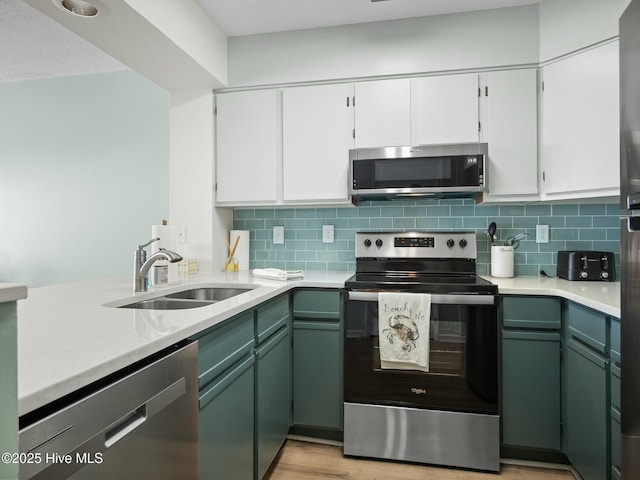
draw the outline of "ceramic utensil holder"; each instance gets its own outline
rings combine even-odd
[[[491,247],[491,276],[505,278],[510,278],[514,276],[514,251],[513,246],[497,246],[495,245]]]

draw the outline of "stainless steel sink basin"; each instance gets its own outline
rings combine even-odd
[[[120,306],[118,308],[146,309],[153,310],[175,310],[197,308],[209,305],[224,300],[251,290],[251,288],[217,287],[198,287],[162,296],[139,301]]]
[[[251,290],[247,288],[207,287],[203,287],[201,288],[196,288],[172,294],[166,295],[166,298],[171,299],[179,299],[202,300],[212,302],[221,301]]]
[[[182,300],[178,299],[172,299],[165,297],[144,300],[119,307],[120,308],[146,309],[157,310],[174,310],[196,308],[206,306],[214,303],[210,301]]]

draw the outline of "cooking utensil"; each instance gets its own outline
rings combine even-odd
[[[495,222],[491,222],[489,225],[488,229],[487,234],[489,237],[492,244],[494,243],[495,235],[497,228],[497,226]]]
[[[517,249],[519,245],[519,241],[527,237],[528,235],[527,233],[523,232],[513,236],[507,237],[506,241],[505,239],[505,244],[508,246],[513,246],[514,249]]]
[[[238,271],[239,267],[238,263],[234,256],[236,250],[240,239],[240,235],[238,235],[232,248],[227,240],[227,244],[229,249],[229,256],[226,262],[225,267],[225,271],[229,272]]]

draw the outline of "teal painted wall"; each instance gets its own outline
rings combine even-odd
[[[135,246],[150,240],[150,226],[169,216],[169,93],[133,71],[120,72],[5,83],[0,83],[0,195],[0,281],[26,284],[30,287],[130,273]]]
[[[287,269],[355,271],[355,233],[361,231],[398,230],[476,231],[478,243],[478,274],[488,274],[490,270],[490,246],[485,233],[490,222],[495,221],[498,227],[498,238],[503,239],[521,232],[527,232],[529,236],[515,252],[515,275],[537,275],[542,268],[550,275],[556,275],[557,250],[594,250],[613,251],[616,255],[618,270],[620,246],[619,223],[620,212],[618,204],[542,204],[520,205],[476,205],[471,199],[430,201],[367,202],[357,207],[331,208],[294,208],[234,209],[233,229],[251,230],[250,268],[273,267]],[[538,223],[550,226],[550,242],[546,244],[535,244],[535,227]],[[272,245],[272,229],[273,225],[283,225],[285,229],[285,245]],[[331,244],[322,243],[322,224],[333,224],[335,229],[335,242]]]

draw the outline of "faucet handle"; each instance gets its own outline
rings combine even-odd
[[[144,244],[140,245],[138,245],[138,250],[142,250],[146,247],[150,245],[152,243],[156,241],[158,241],[161,239],[158,237],[154,238],[153,238],[148,242]]]

